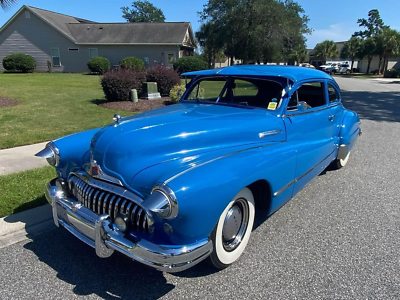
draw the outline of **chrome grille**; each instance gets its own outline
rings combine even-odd
[[[132,221],[132,228],[146,233],[150,232],[150,227],[148,218],[145,210],[137,204],[128,199],[108,191],[106,191],[90,185],[80,178],[76,176],[71,176],[70,181],[69,179],[71,192],[82,205],[99,215],[106,214],[110,215],[113,222],[119,213],[129,215]]]

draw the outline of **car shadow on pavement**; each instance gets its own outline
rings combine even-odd
[[[49,232],[45,234],[33,237],[31,242],[24,245],[25,248],[31,251],[44,263],[56,271],[59,279],[69,284],[74,285],[73,292],[77,295],[89,295],[94,294],[104,299],[158,299],[172,290],[175,286],[167,282],[162,272],[158,271],[134,261],[118,253],[114,253],[109,259],[103,259],[96,256],[94,249],[77,239],[65,230],[60,228]],[[55,279],[48,278],[49,280],[54,281]]]
[[[400,122],[400,92],[392,91],[394,92],[381,92],[377,93],[373,92],[355,91],[343,91],[342,100],[344,107],[357,112],[362,119],[367,119],[377,121]]]

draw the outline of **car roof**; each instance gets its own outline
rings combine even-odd
[[[265,65],[240,65],[236,66],[233,66],[222,68],[213,69],[191,72],[184,73],[181,75],[190,77],[203,76],[212,76],[216,75],[223,76],[269,76],[282,77],[287,78],[294,82],[301,81],[307,79],[332,79],[332,77],[326,73],[315,69],[296,66]]]

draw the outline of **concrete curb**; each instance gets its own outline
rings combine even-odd
[[[42,206],[19,213],[5,217],[0,219],[0,249],[19,242],[23,241],[40,234],[57,228],[54,224],[52,217],[52,212],[50,204],[47,204]]]

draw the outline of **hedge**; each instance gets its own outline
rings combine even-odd
[[[197,56],[186,56],[176,60],[173,65],[174,70],[175,70],[180,74],[187,72],[197,71],[202,70],[209,69],[208,63],[206,62],[201,58]]]
[[[96,73],[102,74],[110,69],[110,62],[107,58],[103,57],[94,57],[90,59],[87,65],[91,72]]]
[[[18,71],[26,73],[27,72],[32,72],[36,67],[36,63],[35,59],[31,56],[26,54],[18,53],[13,53],[15,54],[10,54],[4,57],[3,60],[3,68],[9,71]]]

